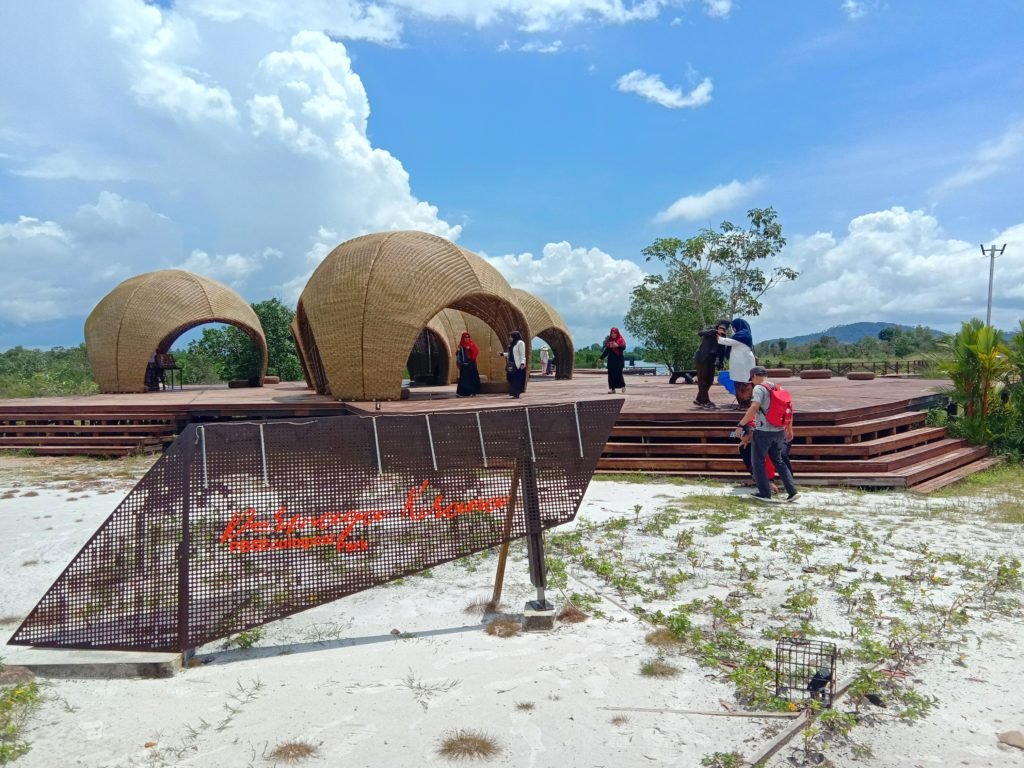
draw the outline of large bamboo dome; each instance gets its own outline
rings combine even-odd
[[[478,256],[432,234],[411,231],[368,234],[343,243],[328,255],[310,278],[300,298],[297,310],[298,334],[307,369],[317,391],[344,400],[399,399],[407,359],[418,336],[443,309],[454,309],[477,318],[502,338],[518,329],[529,343],[528,323],[510,286],[499,272]],[[452,332],[450,324],[437,327],[437,332]]]
[[[556,378],[563,379],[572,378],[574,365],[574,345],[568,328],[557,311],[541,299],[521,289],[515,289],[514,292],[525,315],[531,334],[548,344],[556,360]]]
[[[182,270],[171,269],[142,274],[122,282],[98,303],[85,321],[85,343],[94,377],[101,391],[114,393],[144,392],[147,365],[153,353],[167,353],[177,338],[191,328],[208,323],[224,323],[234,325],[252,338],[259,350],[261,359],[260,384],[267,369],[267,346],[260,320],[246,301],[233,290],[213,280]]]

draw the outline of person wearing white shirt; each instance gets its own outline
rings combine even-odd
[[[752,349],[753,344],[750,326],[745,320],[738,318],[731,321],[731,326],[734,332],[732,337],[719,336],[718,344],[728,347],[729,369],[729,374],[735,386],[737,403],[742,408],[749,408],[751,402],[753,387],[751,380],[750,371],[757,363]]]
[[[519,331],[511,331],[509,338],[510,342],[507,351],[498,354],[506,358],[507,377],[509,384],[509,395],[517,400],[525,389],[526,381],[526,345]]]

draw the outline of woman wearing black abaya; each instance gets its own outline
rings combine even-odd
[[[623,354],[626,344],[618,329],[613,327],[604,342],[601,358],[607,360],[609,394],[613,393],[620,388],[625,391],[625,383],[623,373],[625,360]]]

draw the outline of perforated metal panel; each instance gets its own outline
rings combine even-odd
[[[622,402],[617,399],[565,405],[416,415],[326,417],[302,423],[276,422],[190,426],[133,489],[68,566],[10,640],[11,644],[53,647],[141,650],[186,650],[238,632],[571,520],[575,515]]]

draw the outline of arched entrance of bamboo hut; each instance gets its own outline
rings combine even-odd
[[[429,328],[424,328],[417,337],[409,356],[407,363],[410,384],[433,386],[447,384],[449,376],[449,354],[447,346],[441,336]]]
[[[312,332],[304,307],[303,303],[300,299],[297,305],[295,321],[293,327],[293,333],[302,362],[304,373],[310,386],[319,394],[330,395],[331,393],[322,358],[319,349],[316,336]]]
[[[515,294],[529,324],[531,333],[544,342],[555,359],[555,377],[559,379],[571,379],[573,375],[575,350],[569,330],[558,312],[550,305],[532,294],[520,289],[515,289]]]
[[[222,323],[235,326],[254,340],[258,356],[254,377],[258,384],[262,383],[267,364],[267,347],[262,326],[252,307],[233,290],[211,279],[181,270],[162,270],[132,277],[117,286],[99,302],[86,319],[84,332],[87,352],[94,377],[101,391],[107,393],[145,392],[147,367],[155,354],[168,352],[174,341],[187,330],[207,323]]]
[[[410,351],[432,319],[446,308],[476,315],[504,339],[513,330],[520,330],[528,342],[528,325],[509,284],[494,267],[476,255],[430,233],[405,231],[370,234],[342,243],[321,262],[306,285],[301,298],[311,338],[302,337],[309,363],[315,359],[311,342],[315,340],[330,395],[341,400],[399,399]]]

